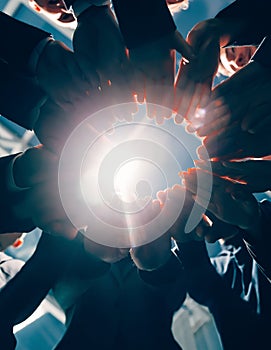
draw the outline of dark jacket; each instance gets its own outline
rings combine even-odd
[[[75,305],[71,321],[66,333],[56,348],[57,350],[80,349],[90,348],[96,350],[118,349],[123,350],[137,350],[162,349],[166,350],[181,349],[173,337],[171,330],[171,325],[174,312],[180,308],[186,296],[186,287],[178,260],[172,256],[172,262],[159,271],[139,273],[129,257],[119,262],[111,265],[110,270],[104,275],[96,279],[92,279],[86,292],[79,298]],[[174,273],[174,280],[165,282],[164,277]],[[58,295],[63,294],[58,291],[55,299],[59,300]],[[61,288],[65,290],[65,284]],[[176,270],[175,264],[179,265]]]
[[[25,191],[15,192],[10,191],[8,185],[7,176],[8,178],[8,171],[10,164],[11,160],[17,155],[9,155],[11,156],[1,157],[0,160],[0,233],[19,232],[28,232],[34,229],[35,226],[33,225],[32,221],[28,220],[19,219],[13,210],[16,205],[21,201],[22,201],[25,195]]]
[[[184,265],[187,277],[187,286],[190,296],[199,303],[207,306],[213,315],[225,350],[256,349],[267,349],[266,345],[268,338],[267,328],[270,323],[270,316],[268,316],[268,322],[265,316],[270,314],[270,302],[266,304],[266,294],[270,294],[266,284],[262,284],[265,295],[259,293],[259,280],[256,284],[255,277],[254,264],[246,250],[241,252],[235,252],[237,255],[230,253],[221,253],[218,258],[213,259],[215,266],[210,262],[204,242],[190,242],[181,244],[180,245],[179,255]],[[265,304],[259,313],[261,303]],[[246,255],[246,261],[242,258]],[[268,312],[264,311],[267,306]]]

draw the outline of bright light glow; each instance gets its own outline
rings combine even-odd
[[[206,114],[206,110],[203,108],[197,108],[195,114],[191,120],[191,125],[192,123],[193,127],[197,129],[198,128],[202,127],[204,124],[204,122]]]
[[[117,171],[114,177],[114,186],[116,193],[120,198],[123,202],[131,203],[137,199],[137,193],[136,188],[138,176],[140,176],[140,172],[142,164],[141,160],[133,160],[135,161],[130,161],[120,165],[120,167]]]
[[[109,107],[90,116],[79,125],[72,133],[66,143],[61,156],[59,170],[59,188],[63,206],[73,225],[79,229],[86,227],[85,235],[99,244],[121,248],[129,248],[149,243],[164,234],[171,227],[182,211],[182,200],[172,208],[165,205],[161,208],[153,203],[157,192],[180,183],[179,172],[193,166],[193,159],[196,159],[196,149],[201,141],[193,135],[186,133],[184,126],[175,126],[173,119],[167,120],[161,126],[146,117],[146,106],[139,106],[139,110],[132,122],[117,123],[113,116],[122,106],[118,104],[117,108]],[[187,221],[187,230],[192,230],[200,220],[202,212],[193,210]],[[114,132],[108,133],[112,128],[114,124]],[[200,111],[199,120],[203,117]]]

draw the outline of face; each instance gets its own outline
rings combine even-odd
[[[168,0],[166,1],[168,5],[177,4],[182,2],[185,0]]]
[[[22,235],[22,233],[7,233],[5,234],[1,234],[0,237],[0,251],[2,251],[6,249],[10,246],[13,245],[14,247],[18,247],[22,244],[23,240],[19,240]]]
[[[59,24],[67,24],[74,23],[75,19],[72,13],[68,11],[64,1],[62,0],[29,0],[29,3],[34,10],[40,13],[44,14],[52,20],[57,22]]]
[[[233,47],[221,48],[220,53],[220,60],[223,67],[226,72],[221,72],[225,75],[231,76],[242,68],[247,64],[257,48],[256,46],[236,46],[238,47]]]

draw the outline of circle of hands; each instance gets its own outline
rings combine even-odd
[[[268,159],[252,159],[266,156],[270,154],[265,138],[270,121],[268,87],[270,80],[260,66],[253,62],[216,87],[212,88],[219,62],[220,38],[216,29],[217,20],[207,20],[196,25],[184,40],[178,31],[146,46],[129,50],[125,47],[119,28],[111,10],[107,8],[93,15],[91,11],[86,11],[79,21],[73,37],[74,52],[58,41],[49,42],[42,53],[37,66],[36,78],[47,97],[40,107],[34,130],[42,145],[28,149],[15,159],[13,170],[16,185],[27,190],[27,194],[23,202],[18,204],[18,216],[31,218],[32,222],[46,232],[73,239],[78,231],[69,220],[62,206],[58,188],[58,165],[61,151],[69,135],[81,121],[94,112],[111,105],[118,105],[115,115],[107,119],[109,124],[119,119],[130,121],[137,109],[137,103],[146,102],[148,116],[160,124],[166,119],[173,117],[177,128],[185,119],[187,132],[192,132],[202,138],[202,145],[197,150],[200,160],[195,161],[196,167],[180,174],[182,181],[171,188],[158,192],[157,197],[147,209],[152,212],[161,210],[167,201],[168,208],[184,203],[180,215],[171,228],[158,239],[144,246],[122,249],[104,246],[86,239],[85,249],[106,262],[114,262],[129,254],[140,269],[152,270],[165,263],[171,254],[171,238],[178,243],[194,239],[205,239],[211,243],[220,238],[213,230],[207,213],[212,213],[214,218],[253,233],[260,218],[258,204],[252,193],[269,190],[268,180],[271,167]],[[213,189],[205,213],[195,229],[189,233],[184,233],[185,224],[194,202],[202,206],[206,196],[210,196],[203,187],[212,177]],[[183,56],[176,75],[175,71],[176,51]],[[212,174],[208,170],[207,164],[211,160]],[[197,192],[199,175],[201,191]],[[206,160],[206,148],[210,156]]]

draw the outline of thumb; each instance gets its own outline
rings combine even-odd
[[[195,59],[196,56],[192,48],[188,43],[182,36],[180,32],[176,30],[173,37],[173,48],[183,56],[183,58],[187,59],[189,61],[193,59]]]

